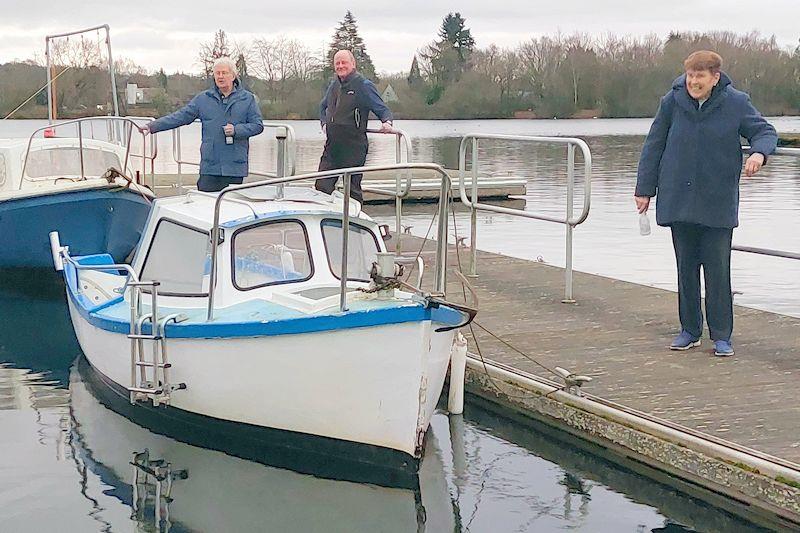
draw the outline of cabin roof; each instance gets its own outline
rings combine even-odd
[[[283,199],[276,199],[276,186],[264,186],[228,194],[224,197],[220,211],[220,225],[224,227],[234,227],[254,220],[303,215],[320,215],[341,216],[343,207],[342,196],[337,193],[330,195],[305,187],[285,187]],[[191,192],[184,196],[160,199],[155,202],[158,218],[168,218],[204,229],[210,229],[213,223],[215,203],[220,193],[205,193]],[[368,216],[362,213],[358,201],[350,200],[350,216],[364,220],[370,220]]]

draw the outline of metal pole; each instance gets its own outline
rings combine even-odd
[[[474,205],[478,199],[478,138],[472,138],[472,191],[470,213],[470,251],[471,255],[470,264],[470,277],[477,277],[477,210]]]
[[[573,249],[573,234],[574,226],[570,223],[573,213],[574,179],[575,147],[571,142],[568,146],[567,178],[566,235],[565,292],[565,297],[562,303],[575,303],[573,296],[573,286],[572,265],[573,259],[572,255]]]
[[[442,294],[446,294],[446,282],[448,227],[448,215],[449,195],[451,191],[451,186],[449,178],[445,173],[442,177],[439,206],[439,218],[437,242],[437,265],[435,273],[435,290]]]
[[[182,162],[181,145],[181,141],[180,128],[173,130],[173,142],[175,147],[177,151],[177,159],[178,181],[178,191],[179,195],[183,194],[182,175]]]
[[[47,66],[46,70],[47,82],[48,110],[48,124],[52,124],[53,120],[53,95],[51,66],[50,43],[50,39],[46,37],[46,58]]]
[[[102,26],[106,31],[106,40],[108,52],[108,57],[109,71],[111,79],[112,96],[113,102],[114,115],[119,116],[118,100],[116,83],[115,78],[115,68],[113,62],[110,38],[110,28],[107,24]]]
[[[396,255],[400,255],[402,252],[401,238],[402,240],[402,226],[401,222],[402,216],[402,199],[400,198],[401,186],[401,171],[397,170],[395,175],[396,183],[395,210],[396,224],[395,235],[396,233],[395,252]],[[396,163],[402,163],[401,140],[401,136],[396,134]]]
[[[79,154],[81,175],[81,179],[85,178],[83,150],[82,127],[82,123],[79,121],[77,124],[78,135],[79,145]]]
[[[340,306],[340,311],[346,313],[347,309],[346,301],[347,277],[348,241],[349,237],[349,206],[350,184],[350,174],[346,172],[342,175],[343,181],[344,196],[343,201],[342,234],[342,256],[340,273],[341,279]]]
[[[286,173],[286,146],[287,132],[285,127],[277,127],[275,136],[277,141],[277,164],[276,173],[279,178],[285,177]],[[285,184],[281,183],[275,186],[277,190],[276,199],[283,199]]]

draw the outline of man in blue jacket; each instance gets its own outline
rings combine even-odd
[[[198,94],[182,109],[146,124],[145,130],[154,133],[187,125],[200,118],[202,126],[200,173],[197,185],[198,190],[210,192],[219,191],[231,184],[241,184],[248,174],[249,138],[263,132],[262,118],[253,94],[240,86],[235,63],[229,57],[222,57],[213,62],[214,87]]]
[[[682,330],[669,347],[674,350],[686,350],[700,345],[703,326],[700,286],[700,267],[703,267],[706,295],[706,318],[716,356],[732,356],[734,352],[731,342],[733,326],[733,311],[730,274],[732,231],[738,224],[739,181],[742,167],[740,136],[748,139],[751,149],[744,167],[747,177],[757,173],[777,146],[776,131],[753,106],[748,95],[734,88],[729,77],[721,71],[722,58],[712,51],[699,51],[690,55],[684,62],[685,74],[675,80],[671,89],[661,100],[659,109],[644,144],[639,163],[635,199],[638,212],[646,213],[652,196],[657,196],[657,224],[671,228],[678,272],[679,314]]]
[[[335,75],[320,104],[320,120],[326,136],[326,141],[319,165],[319,171],[363,166],[368,152],[368,142],[366,132],[370,110],[382,121],[381,132],[392,132],[392,114],[379,95],[374,84],[356,71],[355,58],[350,50],[339,50],[334,56],[334,65]],[[351,196],[360,202],[364,199],[361,187],[362,174],[353,174],[351,178]],[[338,177],[318,179],[315,184],[316,189],[329,194],[334,191]]]

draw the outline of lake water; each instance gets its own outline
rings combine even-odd
[[[576,270],[677,291],[674,258],[669,231],[656,226],[651,212],[652,235],[639,236],[639,223],[632,199],[639,153],[652,119],[591,119],[583,120],[476,120],[454,121],[397,121],[396,125],[411,137],[414,162],[433,162],[457,169],[460,137],[468,133],[497,133],[548,136],[576,136],[585,140],[592,150],[593,174],[590,218],[575,230],[573,266]],[[800,253],[800,229],[797,216],[800,211],[800,158],[773,156],[759,175],[741,180],[740,226],[734,232],[734,244]],[[479,172],[527,177],[524,210],[562,217],[566,207],[566,156],[564,148],[508,141],[481,141]],[[733,252],[732,279],[737,304],[800,317],[800,261]],[[477,241],[479,249],[561,266],[565,264],[565,233],[563,225],[490,213],[479,213]],[[297,172],[316,170],[324,139],[317,121],[287,121],[295,130],[297,138]],[[253,139],[251,150],[251,169],[274,171],[276,151],[273,129]],[[394,140],[388,136],[372,135],[368,164],[395,162]],[[160,133],[158,173],[176,173],[178,168],[173,159],[171,133]],[[185,128],[181,136],[184,160],[199,160],[199,123]],[[0,122],[0,137],[27,135],[46,121],[21,120]],[[769,119],[780,133],[800,134],[800,117],[777,117]],[[431,219],[428,213],[403,216],[416,235],[425,235]],[[581,160],[577,157],[575,214],[582,208]],[[469,236],[469,215],[462,212],[457,216],[459,236]]]
[[[152,485],[138,487],[139,506],[133,492],[132,453],[149,450],[151,458],[163,458],[189,477],[175,480],[168,508],[171,531],[381,531],[472,532],[572,530],[594,532],[760,531],[757,526],[686,494],[609,461],[602,452],[536,423],[506,419],[474,404],[467,405],[464,419],[434,416],[418,492],[321,479],[246,461],[153,434],[105,408],[94,396],[74,363],[81,354],[73,335],[60,291],[0,291],[0,531],[154,531],[153,514]],[[414,159],[455,167],[459,136],[470,132],[581,136],[591,146],[593,157],[592,209],[589,220],[575,230],[575,268],[579,270],[675,290],[674,269],[669,233],[657,227],[649,237],[641,237],[631,198],[640,146],[650,123],[649,119],[545,121],[397,121],[413,140]],[[800,160],[774,157],[759,177],[742,180],[741,226],[733,237],[740,244],[800,252],[800,238],[795,215],[800,209]],[[556,215],[563,213],[566,176],[564,149],[504,142],[482,143],[480,171],[526,176],[525,210]],[[800,262],[734,253],[733,274],[738,303],[800,317]],[[486,250],[564,265],[564,229],[560,225],[479,213],[478,247]],[[298,170],[314,170],[324,141],[315,121],[292,122],[298,135]],[[275,153],[274,141],[266,133],[252,142],[252,168],[268,170]],[[373,141],[369,162],[392,162],[395,154],[392,140],[381,136]],[[26,135],[43,121],[0,121],[0,137]],[[425,235],[431,217],[412,208],[406,220],[417,235]],[[197,152],[200,128],[190,127],[182,137],[186,160]],[[780,132],[800,133],[800,118],[774,119]],[[458,212],[458,235],[469,235],[467,213]],[[161,135],[160,154],[170,156],[169,135]],[[156,167],[157,172],[175,172],[175,164],[165,160]],[[575,199],[576,213],[583,200],[579,193]]]

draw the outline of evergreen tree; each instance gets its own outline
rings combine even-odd
[[[167,89],[168,84],[168,80],[167,76],[164,71],[162,67],[157,73],[156,76],[159,86],[165,90]]]
[[[465,20],[457,11],[455,14],[449,13],[443,20],[439,33],[440,40],[439,44],[449,43],[451,47],[455,50],[463,67],[465,65],[470,53],[475,49],[475,42],[469,29],[465,28]]]
[[[376,78],[375,68],[369,55],[366,50],[363,40],[358,33],[357,21],[350,11],[348,10],[345,15],[344,19],[340,22],[334,33],[327,55],[327,63],[325,67],[325,73],[326,77],[333,77],[333,58],[336,52],[340,50],[350,50],[353,54],[356,60],[356,67],[359,72],[367,78],[374,80],[378,78]]]
[[[249,80],[246,61],[244,53],[240,51],[236,59],[236,66],[238,73],[238,78],[243,87],[249,87]]]
[[[424,83],[420,70],[416,54],[413,59],[409,74],[407,79],[408,85],[414,88],[421,87]]]

